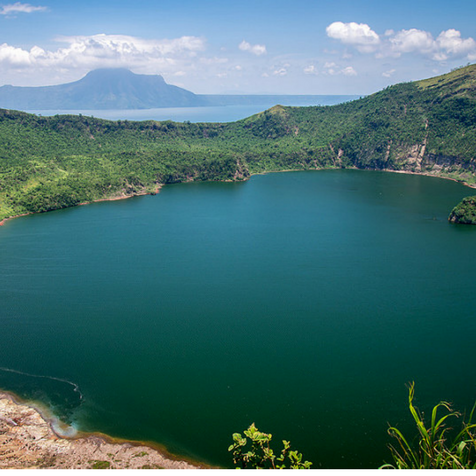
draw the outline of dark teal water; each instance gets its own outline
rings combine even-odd
[[[398,424],[404,431],[410,427],[405,383],[416,381],[416,403],[425,411],[444,398],[463,411],[476,400],[474,336],[476,331],[476,227],[449,225],[446,217],[455,204],[473,191],[454,182],[426,177],[363,171],[322,171],[256,176],[246,183],[208,183],[165,186],[158,195],[97,204],[11,220],[0,231],[0,324],[1,328],[0,365],[0,378],[0,387],[49,404],[57,414],[79,429],[163,443],[173,452],[218,465],[231,465],[227,450],[233,432],[244,430],[252,422],[278,440],[289,439],[317,468],[376,468],[387,458],[387,423]]]

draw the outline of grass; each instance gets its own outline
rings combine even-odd
[[[108,469],[111,467],[111,463],[109,461],[99,460],[92,460],[88,462],[92,465],[91,468],[92,469]]]
[[[414,396],[414,382],[409,387],[409,409],[414,420],[418,431],[416,439],[410,442],[397,427],[390,427],[388,433],[397,440],[397,445],[389,445],[395,464],[385,464],[380,468],[407,469],[476,469],[476,424],[472,422],[476,404],[472,409],[467,423],[463,422],[461,430],[454,436],[455,430],[448,426],[449,422],[461,417],[460,413],[453,410],[448,402],[442,401],[433,408],[429,423],[425,422],[424,417],[413,404]]]
[[[457,68],[448,73],[444,75],[430,78],[416,82],[419,88],[424,89],[444,86],[453,83],[457,81],[461,83],[458,88],[459,91],[462,91],[471,86],[474,86],[474,76],[471,75],[474,69],[474,65],[468,65],[463,67]]]

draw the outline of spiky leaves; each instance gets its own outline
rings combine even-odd
[[[398,428],[390,426],[388,433],[397,440],[397,445],[389,445],[394,461],[394,465],[386,464],[381,468],[416,469],[476,469],[476,424],[472,420],[476,405],[472,409],[467,423],[463,423],[461,431],[455,437],[450,440],[450,429],[447,425],[450,419],[459,418],[462,414],[452,410],[451,405],[447,402],[442,401],[433,408],[429,427],[425,422],[423,416],[413,404],[414,396],[414,382],[409,387],[409,410],[416,424],[418,432],[417,444],[411,444]]]

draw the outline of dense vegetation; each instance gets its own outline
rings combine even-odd
[[[40,212],[71,206],[100,199],[154,192],[159,184],[197,180],[214,180],[225,181],[244,180],[254,173],[292,169],[344,168],[348,167],[419,172],[475,183],[476,131],[476,65],[471,65],[440,77],[413,83],[399,84],[362,99],[334,106],[318,107],[277,107],[235,123],[197,123],[109,121],[82,116],[65,115],[50,117],[42,117],[14,111],[0,110],[0,219],[25,213]]]
[[[470,196],[462,200],[451,212],[449,216],[449,221],[453,223],[466,224],[471,224],[476,225],[476,196]]]

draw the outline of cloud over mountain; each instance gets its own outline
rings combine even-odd
[[[3,43],[0,47],[0,65],[14,66],[18,68],[33,66],[37,68],[49,68],[54,67],[69,68],[84,67],[89,70],[98,67],[114,67],[123,66],[127,67],[149,65],[159,66],[163,70],[169,70],[172,65],[176,71],[180,63],[196,56],[197,53],[205,49],[205,40],[201,38],[192,36],[185,36],[175,39],[149,40],[123,35],[111,35],[100,34],[91,36],[82,36],[60,37],[57,42],[67,45],[54,50],[46,50],[34,45],[29,51]]]

